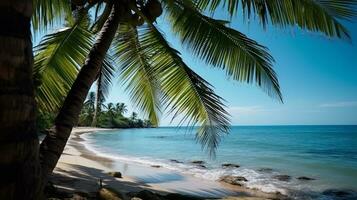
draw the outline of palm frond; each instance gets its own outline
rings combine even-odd
[[[84,103],[85,106],[91,107],[92,111],[93,110],[95,102],[96,95],[95,92],[89,92],[87,96],[86,101]]]
[[[158,115],[160,110],[159,85],[153,70],[148,61],[148,59],[145,51],[143,51],[138,37],[139,37],[136,28],[126,24],[122,24],[121,26],[115,42],[115,49],[114,51],[119,63],[122,67],[121,72],[121,80],[126,86],[126,90],[129,91],[131,99],[136,105],[140,109],[148,116],[150,120],[154,125],[158,125],[159,121]]]
[[[116,67],[114,65],[114,61],[112,57],[108,54],[107,54],[102,65],[98,74],[97,83],[98,81],[98,92],[101,93],[97,95],[101,96],[105,99],[109,94],[109,91],[111,87],[116,71]]]
[[[197,140],[201,143],[203,148],[209,150],[210,154],[214,155],[216,149],[222,136],[228,132],[229,126],[228,114],[224,108],[221,97],[215,94],[211,85],[189,68],[181,59],[178,52],[170,46],[160,32],[154,25],[150,24],[148,28],[144,29],[140,41],[143,49],[149,55],[149,62],[154,68],[160,79],[161,90],[163,94],[162,100],[169,112],[177,116],[182,114],[181,124],[186,122],[190,125],[201,125],[196,135]]]
[[[33,6],[34,4],[32,21],[33,29],[36,33],[37,31],[44,32],[50,28],[53,28],[54,25],[59,25],[67,18],[70,22],[72,17],[71,12],[71,5],[69,0],[33,0]]]
[[[183,44],[191,50],[195,55],[204,60],[210,65],[221,68],[226,70],[227,75],[238,81],[249,83],[255,83],[271,96],[277,98],[282,101],[282,97],[278,80],[272,66],[274,61],[267,48],[259,44],[238,31],[225,26],[225,22],[221,20],[217,20],[206,16],[202,14],[195,8],[187,4],[172,4],[166,6],[169,13],[169,18],[171,22],[173,31],[179,36]]]
[[[37,91],[37,99],[40,110],[55,111],[61,106],[63,100],[75,79],[79,69],[82,65],[92,46],[93,40],[90,33],[78,24],[72,27],[66,28],[52,34],[46,35],[37,47],[35,47],[35,53],[34,74],[35,78],[40,84]]]
[[[214,12],[220,4],[226,7],[231,15],[235,15],[240,9],[238,9],[240,5],[243,12],[243,16],[247,19],[252,19],[255,15],[259,17],[260,21],[264,27],[270,22],[274,25],[284,28],[288,26],[294,26],[296,25],[301,28],[312,31],[321,32],[330,37],[334,37],[350,39],[350,36],[347,30],[338,20],[350,20],[356,17],[357,13],[357,0],[215,0],[211,1],[205,0],[195,0],[196,4],[200,9]]]
[[[96,16],[92,25],[90,29],[92,31],[95,33],[99,32],[103,26],[105,22],[109,16],[112,8],[112,5],[110,4],[106,4],[104,8],[105,9],[100,8],[97,10],[96,11]],[[97,15],[100,13],[101,13],[98,18]]]
[[[95,22],[98,18],[100,11],[102,10],[105,3],[103,2],[99,2],[95,5],[94,20]]]
[[[104,60],[102,65],[99,70],[98,75],[96,82],[96,83],[95,104],[94,109],[93,119],[91,125],[92,126],[96,126],[97,120],[97,116],[100,114],[103,103],[108,96],[109,95],[109,91],[113,81],[115,73],[115,68],[113,65],[113,61],[110,55],[106,53],[106,56]]]

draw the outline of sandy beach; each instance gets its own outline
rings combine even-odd
[[[90,196],[95,196],[101,182],[102,186],[110,187],[123,194],[124,199],[131,199],[125,194],[147,190],[163,195],[173,193],[199,197],[203,199],[282,199],[282,196],[275,194],[270,194],[255,190],[248,189],[241,186],[235,186],[228,184],[219,182],[200,179],[186,174],[182,174],[162,168],[157,168],[133,163],[117,161],[106,157],[100,156],[91,151],[82,143],[84,140],[81,135],[91,132],[106,129],[90,128],[74,128],[72,134],[62,155],[58,163],[51,181],[59,190],[71,193],[86,194]],[[117,172],[121,172],[123,178],[118,178],[108,175],[108,172]]]

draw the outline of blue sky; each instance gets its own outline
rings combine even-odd
[[[269,26],[264,30],[257,21],[252,21],[248,24],[242,21],[239,15],[232,19],[231,27],[235,28],[261,44],[268,47],[275,60],[274,68],[278,75],[284,99],[284,104],[270,98],[260,89],[253,85],[242,84],[228,79],[223,71],[210,67],[200,60],[192,56],[191,52],[182,46],[175,36],[170,33],[170,29],[163,16],[158,21],[158,26],[172,46],[180,51],[185,62],[193,69],[213,85],[217,94],[226,100],[227,109],[231,115],[231,122],[235,125],[284,125],[357,124],[357,23],[342,22],[350,31],[352,42],[328,38],[318,33],[301,31],[296,28],[284,29],[279,29]],[[131,104],[127,95],[117,79],[106,102],[123,102],[128,104],[129,112],[135,111],[141,113]],[[164,115],[161,121],[162,126],[175,125],[175,122],[170,124],[171,117]],[[215,18],[222,19],[228,19],[219,12]]]
[[[284,104],[270,98],[260,89],[253,85],[238,83],[228,79],[224,72],[209,66],[192,56],[189,50],[183,47],[174,35],[170,34],[170,29],[163,19],[158,21],[159,27],[165,35],[170,44],[180,51],[185,62],[203,77],[215,86],[215,91],[227,101],[227,108],[231,115],[231,122],[235,125],[286,125],[357,124],[357,35],[357,23],[344,23],[351,33],[352,42],[328,38],[320,34],[302,31],[295,28],[287,29],[278,29],[270,26],[265,30],[256,22],[245,23],[241,20],[233,19],[231,26],[269,48],[272,55],[276,61],[274,67],[278,75],[284,99]],[[131,111],[136,109],[132,107],[127,96],[119,84],[115,84],[107,101],[116,102],[124,102],[128,104]],[[170,122],[171,118],[162,116],[161,125],[176,125]],[[225,18],[221,16],[214,16],[218,18]]]

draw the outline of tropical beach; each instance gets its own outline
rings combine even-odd
[[[97,193],[101,179],[103,185],[114,189],[124,196],[137,194],[145,190],[151,191],[160,195],[175,194],[186,195],[186,198],[193,197],[200,199],[353,199],[357,197],[355,185],[356,165],[352,156],[350,167],[346,166],[340,169],[336,168],[340,159],[350,155],[357,151],[353,139],[350,144],[345,142],[343,148],[335,147],[334,162],[332,155],[319,154],[319,162],[316,156],[314,163],[315,169],[311,167],[310,160],[303,164],[304,157],[299,161],[296,157],[292,159],[301,166],[296,166],[288,160],[290,156],[285,155],[281,157],[270,158],[268,163],[254,161],[254,156],[250,156],[252,161],[247,162],[247,157],[241,156],[236,150],[234,163],[228,163],[229,160],[219,159],[222,161],[213,160],[206,157],[194,157],[184,160],[179,151],[175,150],[176,156],[171,155],[169,148],[165,153],[147,157],[151,154],[140,154],[138,150],[132,151],[137,154],[131,157],[127,151],[122,153],[119,149],[127,149],[122,144],[131,142],[125,139],[125,134],[131,134],[130,138],[136,137],[134,131],[144,131],[146,136],[139,136],[157,140],[168,140],[167,137],[174,137],[173,128],[150,129],[123,130],[117,129],[105,129],[85,127],[79,127],[74,130],[66,148],[56,168],[52,182],[58,191],[67,192],[67,195],[79,194],[94,197]],[[353,138],[357,137],[357,127],[353,126],[349,127],[330,126],[326,127],[316,127],[306,126],[299,129],[314,131],[316,135],[322,130],[327,137],[331,137],[331,133],[352,135]],[[100,140],[92,141],[88,139],[96,135],[103,135],[108,138],[118,135],[122,142],[108,148],[109,143],[101,144]],[[267,134],[274,134],[269,129],[283,130],[291,130],[291,128],[277,127],[264,127],[259,129]],[[119,173],[121,178],[116,178],[112,176],[114,172]],[[252,133],[253,127],[242,127]],[[304,152],[315,150],[305,147]],[[135,148],[140,150],[140,144],[131,144],[133,146],[139,145]],[[215,168],[212,162],[220,163]],[[272,147],[270,157],[275,154]],[[247,139],[240,138],[244,144]],[[265,146],[264,152],[270,152]],[[297,144],[290,148],[298,148]],[[282,167],[275,165],[277,161]],[[188,153],[197,152],[187,150]],[[295,131],[300,127],[294,127]],[[167,131],[170,134],[162,134]],[[198,158],[203,160],[192,160]],[[240,147],[244,150],[248,148]],[[296,156],[300,153],[294,153]],[[256,150],[255,154],[259,154]]]
[[[109,129],[105,129],[85,127],[80,127],[73,130],[72,135],[65,150],[54,171],[53,177],[50,179],[57,191],[51,195],[55,197],[63,197],[67,195],[67,198],[80,197],[96,199],[100,181],[101,179],[103,186],[113,188],[123,196],[123,199],[131,199],[134,194],[147,190],[161,195],[176,194],[187,196],[174,196],[169,199],[210,199],[252,200],[275,199],[286,199],[285,195],[267,193],[257,190],[249,189],[238,185],[234,185],[209,181],[191,176],[186,174],[178,174],[172,170],[159,168],[147,165],[144,165],[133,162],[119,162],[108,157],[103,157],[88,149],[84,145],[82,135],[98,131],[114,131]],[[142,179],[131,176],[126,176],[126,171],[130,171],[138,177],[155,179],[166,174],[167,178],[157,179],[157,182],[145,183]],[[118,162],[116,165],[123,165],[121,169],[126,168],[121,173],[121,178],[114,177],[109,173],[119,169],[114,167],[114,162]],[[170,184],[172,180],[172,176],[181,176],[178,180]],[[158,199],[168,199],[164,197]],[[141,198],[145,199],[145,196]]]
[[[0,0],[0,200],[190,200],[213,199],[240,200],[286,199],[307,200],[357,200],[357,47],[355,43],[357,36],[357,0]]]

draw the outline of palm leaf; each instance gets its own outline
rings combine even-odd
[[[82,65],[92,46],[93,40],[90,33],[84,29],[78,24],[77,24],[72,27],[63,29],[52,34],[46,35],[37,47],[35,47],[35,52],[34,75],[36,80],[41,83],[39,86],[37,93],[37,99],[40,110],[55,111],[60,107],[63,100],[75,79],[79,69]]]
[[[104,60],[102,65],[99,70],[98,75],[96,82],[97,87],[96,90],[95,96],[94,117],[91,126],[96,126],[97,120],[96,122],[97,118],[96,116],[100,114],[103,103],[109,94],[109,92],[115,73],[115,67],[113,66],[113,62],[111,56],[107,54]]]
[[[116,67],[114,65],[114,61],[112,57],[108,54],[107,54],[105,58],[101,68],[100,69],[97,80],[98,84],[97,83],[99,90],[98,88],[99,93],[98,95],[102,97],[104,100],[109,95],[109,91],[111,87],[113,79],[114,79],[116,71]]]
[[[181,124],[185,122],[192,126],[201,125],[196,135],[197,140],[201,143],[203,148],[208,150],[213,156],[222,135],[228,133],[229,125],[228,114],[224,108],[221,98],[215,94],[210,84],[190,69],[181,59],[178,52],[169,45],[161,34],[154,25],[150,24],[149,28],[143,29],[140,41],[143,49],[149,56],[149,62],[160,78],[160,87],[163,94],[162,100],[169,112],[175,116],[182,115]]]
[[[110,4],[106,4],[104,8],[105,9],[98,8],[100,9],[96,10],[96,16],[92,25],[90,29],[92,31],[95,33],[99,32],[103,26],[105,22],[109,16],[111,11],[112,5]],[[101,12],[100,16],[98,18],[97,15]]]
[[[65,17],[66,17],[68,21],[71,21],[72,16],[71,13],[71,5],[69,0],[33,0],[33,4],[34,6],[33,11],[32,22],[33,28],[35,32],[37,31],[44,32],[50,28],[53,28],[54,25],[60,25],[63,21],[64,23]]]
[[[136,106],[144,112],[144,115],[148,116],[150,120],[154,125],[158,125],[159,121],[158,115],[160,111],[160,107],[158,83],[154,74],[152,68],[148,62],[147,56],[141,47],[137,30],[130,25],[122,24],[115,42],[115,54],[121,66],[123,66],[121,70],[121,78],[122,82],[126,84],[126,90],[129,91],[132,101],[135,102]]]
[[[303,29],[312,31],[321,32],[330,37],[351,38],[348,32],[338,20],[349,20],[355,17],[357,13],[356,9],[357,4],[357,0],[215,0],[211,1],[205,0],[197,0],[196,3],[199,8],[213,12],[217,9],[219,5],[226,7],[231,15],[235,15],[239,11],[238,7],[241,6],[245,18],[250,19],[255,16],[258,16],[264,28],[268,22],[283,28],[296,25]]]
[[[95,7],[94,20],[95,22],[98,18],[98,16],[103,7],[104,3],[105,2],[99,2],[93,7]]]
[[[226,26],[224,21],[213,19],[202,14],[196,9],[188,4],[169,4],[167,8],[173,31],[179,36],[183,44],[191,50],[195,55],[204,60],[209,64],[226,70],[227,75],[238,81],[250,83],[254,82],[271,96],[276,97],[282,101],[282,97],[278,80],[272,67],[273,59],[269,53],[267,48],[261,45],[239,32]]]

